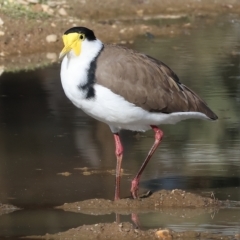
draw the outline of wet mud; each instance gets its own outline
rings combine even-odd
[[[109,214],[113,212],[118,213],[124,214],[128,214],[133,212],[137,213],[142,212],[156,211],[166,207],[171,208],[209,208],[220,207],[223,203],[213,198],[205,197],[188,192],[176,189],[171,191],[167,190],[162,190],[158,192],[153,193],[148,197],[143,197],[139,199],[133,199],[135,200],[129,198],[121,199],[117,201],[113,201],[104,199],[90,199],[78,202],[70,203],[65,203],[64,205],[56,207],[59,209],[62,209],[66,211],[79,212],[89,214],[93,214],[97,215],[102,214]]]
[[[92,225],[84,225],[77,228],[71,229],[65,232],[54,234],[47,234],[43,236],[30,236],[25,239],[87,239],[85,240],[92,239],[109,239],[118,240],[123,239],[127,240],[138,239],[142,240],[159,239],[163,240],[180,239],[223,239],[221,240],[239,239],[239,235],[231,236],[226,236],[218,234],[214,234],[206,232],[199,232],[191,231],[177,232],[167,229],[153,229],[144,231],[136,228],[134,225],[126,222],[120,223],[115,222],[113,223],[104,223]]]
[[[116,201],[112,201],[104,199],[91,199],[73,203],[67,203],[56,208],[79,213],[96,215],[116,213],[116,222],[110,223],[99,223],[91,225],[85,225],[74,228],[67,231],[54,234],[48,234],[41,236],[27,236],[26,239],[130,239],[138,239],[142,240],[149,239],[163,239],[167,240],[174,239],[239,239],[239,235],[234,235],[230,236],[208,232],[190,231],[177,232],[170,229],[161,228],[157,229],[143,230],[138,223],[138,213],[155,211],[159,211],[163,214],[179,217],[190,218],[207,212],[214,215],[214,212],[221,207],[227,205],[227,202],[219,201],[213,197],[202,197],[202,196],[176,189],[171,191],[164,190],[154,193],[150,196],[135,200],[131,199],[123,199]],[[131,214],[132,218],[133,224],[126,222],[121,222],[119,214]]]
[[[54,234],[34,235],[21,237],[21,239],[107,239],[138,239],[142,240],[149,239],[163,239],[167,240],[174,239],[221,239],[225,240],[232,239],[240,239],[240,234],[230,235],[226,235],[209,232],[193,231],[181,231],[177,232],[167,228],[142,229],[138,217],[138,213],[159,212],[163,215],[172,217],[189,219],[207,213],[214,217],[214,214],[221,208],[229,206],[239,207],[240,205],[238,202],[232,203],[228,201],[220,201],[216,199],[212,193],[210,197],[203,196],[177,189],[174,190],[162,190],[138,199],[133,199],[127,198],[114,201],[103,199],[90,199],[78,202],[70,203],[66,203],[63,205],[55,208],[77,213],[81,213],[93,215],[102,215],[114,213],[116,214],[116,221],[111,223],[99,223],[88,225],[84,225],[70,229],[64,232],[59,232]],[[20,209],[11,205],[0,204],[0,215],[13,212]],[[121,222],[120,216],[125,214],[130,215],[133,223],[125,222]]]

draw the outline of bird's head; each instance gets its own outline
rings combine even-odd
[[[72,50],[75,55],[78,56],[81,54],[82,43],[85,41],[92,41],[96,40],[96,38],[93,31],[87,28],[83,27],[74,27],[67,30],[62,37],[64,45],[64,47],[61,52],[59,56],[59,58],[63,58],[66,54]]]

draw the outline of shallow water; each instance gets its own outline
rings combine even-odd
[[[0,79],[0,202],[16,205],[25,209],[9,214],[0,216],[0,237],[36,234],[54,233],[85,224],[91,224],[99,222],[110,222],[115,220],[115,214],[103,216],[91,216],[54,210],[52,207],[68,202],[78,201],[93,198],[103,198],[114,199],[114,176],[108,170],[115,169],[114,141],[108,126],[89,117],[72,105],[65,97],[59,79],[59,63],[46,68],[28,72],[4,73]],[[180,36],[168,38],[155,38],[139,37],[131,47],[161,60],[171,67],[178,75],[181,81],[202,96],[219,117],[217,123],[197,120],[184,121],[175,125],[165,125],[161,127],[165,134],[163,142],[144,172],[141,182],[141,191],[179,188],[209,196],[213,193],[216,198],[223,200],[240,201],[240,50],[240,20],[233,16],[228,18],[222,18],[213,25],[203,25]],[[151,213],[139,214],[139,220],[142,228],[168,227],[174,230],[206,230],[228,234],[235,234],[240,231],[240,210],[230,203],[230,207],[213,212],[199,212],[188,214],[174,212]],[[121,185],[121,197],[129,196],[130,182],[136,173],[153,142],[153,135],[151,131],[138,134],[123,130],[121,136],[125,150],[123,164],[124,173]],[[121,216],[121,221],[130,220],[131,216]],[[79,168],[88,167],[89,176]],[[71,176],[62,176],[62,172],[70,172]],[[96,172],[90,170],[101,170]]]

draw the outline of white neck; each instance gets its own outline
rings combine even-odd
[[[81,52],[79,56],[76,56],[72,50],[65,56],[62,62],[61,73],[61,79],[63,87],[64,90],[69,99],[73,101],[77,97],[81,97],[78,86],[80,85],[84,85],[87,81],[87,75],[90,64],[99,53],[103,46],[103,43],[99,40],[98,39],[93,41],[83,40],[81,48]]]
[[[85,62],[87,59],[91,59],[91,60],[96,57],[102,48],[103,47],[103,43],[99,40],[97,39],[93,41],[88,41],[86,40],[82,42],[81,51],[81,53],[79,57],[85,58]]]

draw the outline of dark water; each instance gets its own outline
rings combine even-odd
[[[114,141],[108,126],[89,117],[72,105],[64,95],[59,78],[59,63],[46,68],[28,72],[4,73],[0,78],[0,202],[16,205],[25,209],[13,213],[0,216],[0,237],[36,234],[54,233],[82,225],[100,222],[111,222],[115,220],[115,215],[99,216],[91,216],[55,210],[51,207],[65,203],[93,198],[103,198],[114,199],[114,176],[107,171],[115,168]],[[161,126],[165,134],[164,140],[143,174],[141,184],[141,191],[179,188],[209,196],[213,193],[216,198],[223,200],[240,201],[240,30],[240,19],[233,17],[221,19],[212,25],[199,27],[180,36],[168,38],[153,38],[139,37],[131,47],[160,59],[172,68],[178,75],[183,83],[195,90],[219,116],[219,120],[215,123],[198,120],[184,121],[175,125]],[[174,230],[207,230],[229,234],[235,234],[240,231],[240,209],[231,204],[227,208],[212,212],[172,213],[171,210],[160,213],[139,214],[139,218],[142,228],[168,227]],[[151,131],[139,134],[123,131],[121,135],[125,151],[123,163],[124,174],[120,191],[122,197],[129,196],[130,184],[153,142],[153,135]],[[76,169],[84,167],[101,172],[83,176],[83,171]],[[130,221],[130,216],[121,216],[121,221]],[[71,176],[58,175],[64,172],[70,172]]]

